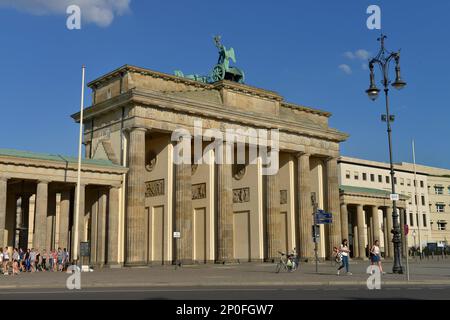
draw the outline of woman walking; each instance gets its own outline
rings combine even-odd
[[[344,239],[341,244],[339,250],[340,255],[341,253],[342,259],[342,263],[340,267],[339,267],[337,271],[337,275],[340,275],[340,270],[344,268],[344,266],[348,275],[352,275],[351,271],[350,273],[349,270],[349,263],[348,256],[350,252],[347,239]]]
[[[379,240],[375,240],[375,241],[371,249],[370,250],[370,255],[371,265],[377,264],[379,268],[381,274],[385,274],[385,272],[383,272],[381,261],[381,252],[379,246]]]
[[[17,275],[19,274],[19,270],[20,258],[19,252],[17,248],[14,248],[13,257],[13,275]]]

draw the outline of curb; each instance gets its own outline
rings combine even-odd
[[[250,282],[223,282],[207,284],[203,283],[185,282],[178,283],[174,282],[170,283],[127,283],[123,284],[107,283],[101,283],[81,284],[82,288],[153,288],[151,287],[160,288],[187,287],[199,287],[203,288],[214,287],[250,287],[273,286],[282,286],[287,287],[298,286],[302,287],[307,286],[367,286],[367,281],[323,281],[321,282],[258,282],[254,283]],[[380,285],[391,286],[389,285],[408,286],[441,285],[450,285],[450,280],[436,280],[432,281],[428,280],[417,280],[413,281],[382,281]],[[55,284],[51,285],[0,285],[0,289],[66,289],[65,285],[61,286]]]

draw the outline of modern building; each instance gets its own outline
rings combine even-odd
[[[342,227],[342,237],[348,238],[351,245],[354,257],[365,258],[368,245],[372,244],[375,239],[380,241],[382,251],[386,257],[393,257],[392,233],[392,211],[390,171],[388,163],[360,159],[341,156],[338,161],[339,167]],[[445,210],[446,206],[450,205],[450,170],[417,165],[414,171],[414,164],[402,162],[394,164],[395,176],[394,184],[400,199],[397,204],[401,226],[407,225],[409,231],[403,242],[403,249],[405,253],[407,248],[418,247],[423,248],[430,244],[443,245],[449,238],[448,230],[446,226],[450,212]]]
[[[427,203],[429,207],[430,217],[430,224],[431,232],[430,237],[427,241],[427,243],[436,245],[436,247],[442,247],[448,245],[450,240],[450,228],[448,224],[450,221],[450,170],[439,168],[420,165],[416,165],[417,169],[426,174],[428,183],[427,184],[428,201]],[[401,165],[412,167],[412,164],[403,164]]]

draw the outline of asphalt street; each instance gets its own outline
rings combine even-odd
[[[0,299],[5,300],[13,299],[28,300],[112,300],[116,299],[145,300],[337,300],[396,299],[419,300],[446,300],[450,299],[450,286],[414,286],[403,285],[399,286],[384,286],[380,289],[370,290],[363,286],[299,286],[282,288],[270,286],[246,287],[210,287],[206,288],[192,287],[152,288],[89,288],[78,290],[56,289],[4,289],[0,291]]]

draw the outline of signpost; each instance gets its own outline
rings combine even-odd
[[[80,242],[80,244],[81,270],[83,272],[89,272],[89,265],[84,263],[88,260],[90,255],[90,249],[89,242]]]
[[[408,239],[407,235],[409,234],[409,227],[406,223],[404,226],[404,231],[406,246],[406,259],[407,277],[407,281],[411,280],[410,279],[409,266],[409,256],[408,243]]]
[[[318,272],[318,242],[320,235],[320,233],[318,233],[318,228],[320,224],[328,224],[332,223],[332,213],[325,212],[324,210],[320,209],[318,209],[318,205],[316,200],[316,196],[315,192],[311,192],[311,199],[313,207],[313,219],[314,223],[313,228],[313,236],[315,256],[316,272],[317,274]]]

